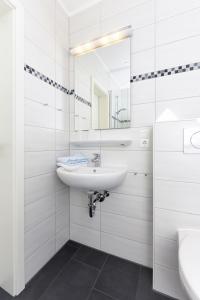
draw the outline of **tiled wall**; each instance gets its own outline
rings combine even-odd
[[[178,239],[177,230],[180,228],[200,228],[200,206],[199,202],[200,182],[200,173],[199,169],[200,155],[184,153],[184,128],[199,128],[199,121],[187,121],[165,122],[155,124],[154,141],[155,150],[154,165],[154,255],[154,288],[162,292],[182,300],[187,299],[180,282],[178,270]]]
[[[103,164],[123,162],[127,163],[129,167],[129,173],[123,185],[111,193],[111,197],[104,202],[93,220],[88,218],[86,195],[75,190],[70,190],[71,230],[71,238],[106,251],[152,267],[152,188],[152,142],[147,150],[140,147],[140,137],[152,139],[152,126],[155,121],[169,121],[190,119],[199,117],[200,113],[199,98],[199,81],[200,71],[198,67],[185,70],[186,65],[200,62],[200,0],[174,0],[152,0],[118,1],[117,6],[114,0],[102,0],[101,2],[78,15],[71,18],[70,23],[70,29],[71,47],[127,25],[132,25],[133,29],[132,48],[132,76],[136,76],[165,69],[164,74],[132,83],[132,124],[131,129],[123,130],[115,130],[75,133],[71,132],[71,140],[78,139],[106,138],[118,135],[132,137],[132,145],[126,148],[71,149],[72,153],[77,150],[87,154],[101,152]],[[154,288],[169,295],[184,299],[181,289],[176,282],[178,281],[177,262],[176,256],[172,255],[165,263],[160,260],[159,256],[162,252],[161,247],[167,247],[175,251],[174,237],[176,220],[187,212],[191,212],[187,204],[183,213],[170,212],[169,207],[156,209],[155,222],[158,228],[163,231],[164,239],[162,235],[155,238],[156,243],[161,246],[155,249]],[[157,159],[162,166],[161,159],[166,169],[165,177],[174,176],[176,169],[181,171],[182,154],[180,149],[171,150],[164,148],[164,152],[158,152]],[[166,125],[159,137],[165,137],[176,138],[172,133],[176,128],[176,123],[172,122]],[[177,210],[172,203],[168,202],[172,210]],[[74,76],[72,66],[71,73],[72,85]],[[174,224],[167,221],[174,218]],[[158,145],[164,144],[164,138]],[[169,199],[163,198],[166,204]],[[71,129],[73,124],[71,119]],[[188,218],[192,215],[188,214]]]
[[[61,90],[46,82],[45,76],[42,80],[34,74],[30,74],[26,68],[25,77],[25,268],[26,282],[29,281],[69,238],[69,190],[58,179],[55,172],[56,157],[68,153],[69,149],[69,102],[68,95]],[[69,86],[68,65],[68,18],[56,0],[33,0],[29,1],[25,0],[21,0],[25,9],[25,64],[46,76],[50,79],[67,88]]]

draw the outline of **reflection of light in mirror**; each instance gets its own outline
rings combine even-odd
[[[174,121],[178,120],[178,118],[170,109],[166,109],[159,117],[157,120],[157,122],[170,121]]]
[[[131,26],[127,26],[127,27],[122,28],[116,32],[113,33],[113,32],[93,41],[89,42],[86,43],[77,47],[71,49],[71,51],[70,51],[72,55],[80,55],[85,54],[97,48],[102,47],[108,46],[114,43],[120,42],[122,40],[126,38],[130,37],[131,33]]]

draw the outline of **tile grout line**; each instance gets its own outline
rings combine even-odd
[[[80,246],[77,248],[74,246],[70,246],[69,244],[69,247],[76,249],[76,250],[72,256],[66,263],[66,264],[63,265],[58,273],[53,279],[44,291],[40,296],[38,299],[39,300],[41,299],[46,292],[50,287],[56,280],[60,275],[65,267],[70,263],[75,255],[82,246]],[[67,243],[66,243],[63,248],[59,249],[62,250],[66,245],[67,247]]]
[[[115,300],[121,300],[117,298],[114,298],[110,295],[106,293],[105,292],[100,290],[96,288],[94,288],[92,289],[104,295],[109,297],[110,299]]]
[[[93,290],[94,289],[97,282],[100,276],[103,269],[107,262],[110,255],[108,253],[107,256],[97,275],[97,276],[92,286],[86,299],[86,300],[90,300],[89,299]]]
[[[142,266],[140,266],[139,271],[139,273],[137,285],[135,296],[135,300],[137,300],[138,288],[139,283],[141,276]]]

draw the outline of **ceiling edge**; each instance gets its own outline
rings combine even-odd
[[[80,13],[101,2],[101,0],[94,0],[90,1],[90,3],[80,6],[80,8],[75,10],[71,12],[69,12],[66,8],[66,7],[63,2],[63,0],[57,0],[65,11],[69,17],[72,17]]]
[[[67,15],[69,17],[70,16],[70,12],[67,10],[65,5],[64,5],[62,0],[57,0],[57,1]]]

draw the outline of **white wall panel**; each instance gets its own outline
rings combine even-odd
[[[25,240],[26,260],[25,264],[26,282],[32,278],[57,251],[66,243],[69,238],[69,193],[64,184],[57,177],[56,172],[56,157],[62,155],[66,155],[69,148],[69,96],[48,83],[43,81],[32,74],[25,73],[25,182]],[[68,17],[59,5],[57,0],[43,0],[45,1],[33,0],[27,1],[21,0],[25,8],[25,63],[39,72],[69,89],[68,63],[69,57],[68,49],[69,45],[68,21]]]

